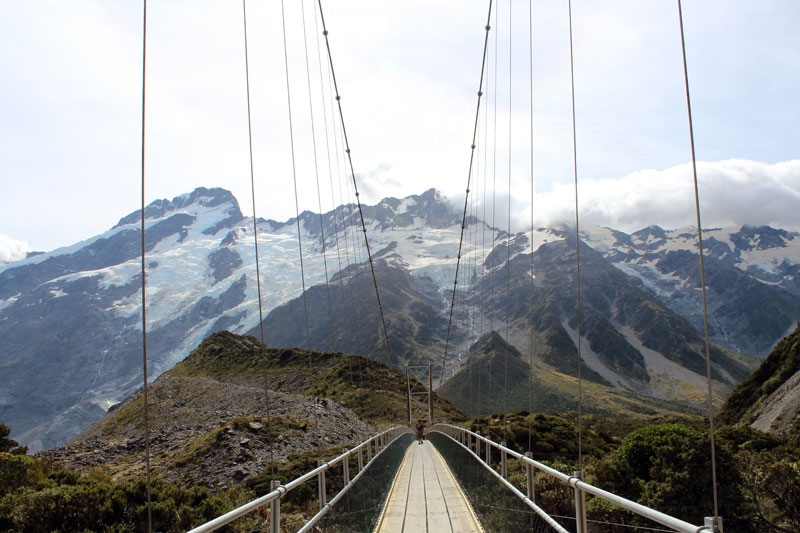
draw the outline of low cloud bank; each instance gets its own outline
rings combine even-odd
[[[772,164],[736,159],[717,162],[698,162],[698,173],[701,219],[704,228],[749,225],[766,225],[800,231],[800,159]],[[653,225],[673,229],[696,224],[694,190],[691,164],[686,164],[662,170],[642,170],[620,178],[579,180],[579,212],[581,225],[595,224],[629,232]],[[534,204],[534,226],[541,227],[575,223],[574,187],[570,184],[556,185],[552,190],[536,194]],[[512,230],[521,231],[530,228],[530,199],[526,192],[511,199]],[[497,193],[497,227],[507,227],[507,193]],[[491,205],[487,205],[486,218],[491,224]],[[479,217],[483,212],[483,206],[478,205]],[[460,203],[452,197],[454,207]]]
[[[30,250],[30,248],[26,242],[13,239],[0,233],[0,265],[1,265],[24,259]]]

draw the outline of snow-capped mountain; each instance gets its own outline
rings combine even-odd
[[[765,357],[778,340],[792,331],[800,315],[800,233],[765,227],[745,227],[738,228],[717,228],[703,231],[711,340],[734,350]],[[581,232],[583,241],[604,255],[613,265],[627,274],[640,279],[666,306],[688,318],[699,332],[703,327],[701,286],[696,227],[668,231],[655,225],[629,235],[605,228],[594,227]]]
[[[59,444],[88,425],[141,385],[141,213],[137,211],[121,219],[112,229],[89,240],[0,267],[0,419],[15,431],[14,438],[36,450]],[[169,369],[213,331],[260,332],[252,218],[243,217],[235,198],[225,189],[200,189],[173,199],[155,201],[145,208],[148,353],[151,378]],[[303,306],[296,221],[257,220],[257,229],[265,339],[268,344],[355,351],[383,359],[385,354],[356,206],[346,205],[324,214],[305,212],[300,215],[307,305]],[[394,364],[441,359],[461,230],[461,216],[434,190],[403,199],[387,198],[364,212],[392,345]],[[769,228],[709,231],[708,242],[712,294],[712,333],[721,346],[764,354],[800,316],[797,275],[799,235]],[[523,303],[530,272],[528,236],[514,235],[507,250],[507,234],[470,216],[465,233],[459,289],[475,288],[474,295],[459,291],[449,366],[458,367],[459,347],[511,317],[510,340],[522,351],[528,350],[522,326],[532,311]],[[597,273],[613,264],[623,295],[629,283],[641,288],[636,301],[663,304],[673,326],[684,315],[696,329],[673,337],[692,344],[698,326],[692,241],[686,232],[649,228],[631,235],[595,227],[583,229],[582,241],[596,251]],[[558,326],[540,355],[544,364],[569,373],[569,365],[561,362],[574,340],[566,305],[561,309],[548,308],[542,331]],[[537,229],[534,239],[535,279],[549,283],[549,272],[574,239],[567,228]],[[619,370],[627,365],[599,348],[591,370],[614,386],[647,392],[648,370]],[[719,382],[728,387],[741,379],[742,369],[726,361],[719,363]],[[632,362],[651,343],[633,329],[625,331]],[[508,307],[497,287],[506,284],[505,258],[509,256],[513,281],[519,281]],[[618,309],[611,305],[602,328],[622,328]],[[694,375],[691,360],[675,355],[668,364]],[[302,312],[309,313],[309,342]],[[733,327],[744,319],[749,327]]]

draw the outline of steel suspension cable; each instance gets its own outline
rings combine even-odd
[[[493,256],[489,266],[490,270],[490,296],[489,311],[490,333],[494,333],[494,320],[495,316],[494,297],[495,292],[494,279],[496,256],[494,253],[495,245],[497,239],[496,230],[496,192],[497,162],[497,102],[499,38],[499,22],[500,10],[495,10],[495,25],[498,30],[494,36],[494,50],[493,105],[492,133],[493,141],[492,172],[492,206],[491,243],[489,255]],[[491,389],[488,385],[492,375],[492,367],[493,357],[490,356],[487,363],[487,404],[491,399],[489,396]]]
[[[148,389],[147,340],[146,301],[146,269],[145,254],[146,250],[145,231],[145,144],[146,56],[147,16],[147,1],[143,0],[143,7],[142,71],[142,106],[141,165],[141,270],[142,284],[141,288],[142,300],[142,340],[143,362],[143,393],[145,433],[146,496],[147,506],[148,533],[152,533],[151,467],[150,462],[150,435]]]
[[[360,317],[362,321],[366,320],[368,313],[364,292],[364,288],[360,282],[361,276],[366,276],[366,261],[362,259],[363,253],[363,244],[358,237],[358,231],[357,224],[352,223],[345,227],[350,229],[347,237],[351,240],[350,247],[353,255],[352,282],[354,298],[358,302]],[[341,162],[343,170],[342,175],[344,178],[344,194],[343,199],[353,197],[352,184],[347,175],[346,170],[347,164],[345,151],[342,148],[341,153],[342,160]],[[352,204],[348,202],[348,218],[353,218],[353,213]],[[345,146],[343,137],[341,140],[341,147]],[[340,127],[337,131],[341,134]]]
[[[334,141],[336,152],[337,181],[338,185],[340,202],[340,209],[347,267],[347,274],[350,281],[349,286],[351,321],[355,322],[359,312],[364,316],[363,307],[363,298],[356,298],[355,294],[358,288],[356,281],[357,276],[356,255],[355,247],[353,247],[353,262],[351,262],[350,255],[350,250],[347,218],[345,216],[345,198],[342,187],[342,177],[344,173],[342,169],[343,164],[339,156],[344,153],[340,149],[338,128],[334,128]],[[331,100],[331,109],[334,106],[333,99],[334,92],[332,86],[332,77],[330,74],[330,66],[328,63],[328,87]],[[363,387],[363,375],[361,371],[361,359],[357,358],[358,367],[359,385]],[[351,348],[355,336],[353,333],[350,337]],[[335,120],[332,111],[331,116],[332,121]],[[359,304],[358,310],[356,304],[357,300]]]
[[[508,107],[509,111],[508,122],[508,188],[507,211],[507,225],[508,231],[506,239],[506,283],[506,305],[507,309],[506,324],[504,370],[504,410],[506,440],[508,440],[508,419],[507,415],[508,411],[507,403],[508,393],[508,365],[510,334],[511,309],[510,288],[510,258],[511,236],[511,184],[512,162],[512,91],[513,86],[512,81],[512,56],[513,52],[512,39],[513,26],[512,7],[512,0],[509,0],[509,30],[508,34],[509,46],[509,59],[508,72],[509,82]]]
[[[329,319],[331,348],[333,351],[335,348],[335,339],[328,270],[326,252],[325,234],[322,205],[317,154],[316,131],[315,124],[308,50],[306,24],[306,19],[304,6],[305,0],[300,0],[303,35],[304,51],[306,70],[306,76],[311,127],[315,175],[317,191],[322,251]]]
[[[574,78],[573,41],[573,32],[571,0],[568,1],[569,18],[570,65],[571,87],[573,154],[574,183],[575,197],[575,225],[576,247],[576,263],[577,269],[576,273],[577,295],[577,340],[578,362],[578,469],[582,471],[582,366],[581,343],[581,291],[579,213],[578,192],[578,181],[576,135],[575,99]]]
[[[367,263],[363,240],[359,238],[359,234],[358,221],[351,226],[352,247],[355,259],[355,272],[357,281],[363,276],[365,280],[368,275],[367,270]],[[362,319],[366,319],[368,312],[367,299],[364,294],[364,288],[360,283],[356,283],[356,289],[357,297],[361,305],[362,315]],[[352,182],[346,174],[345,177],[345,188],[347,197],[354,197],[354,192]],[[343,151],[342,155],[343,159],[343,166],[347,168],[347,153]],[[344,139],[342,139],[342,144],[344,147]]]
[[[496,178],[497,156],[497,94],[499,35],[499,31],[495,31],[494,54],[494,77],[492,81],[494,85],[493,96],[493,125],[492,129],[493,137],[492,180],[492,223],[491,231],[492,240],[490,253],[493,257],[490,266],[490,307],[489,305],[490,330],[494,332],[494,265],[497,257],[493,254],[497,237],[496,232]],[[499,9],[495,14],[495,26],[499,29]],[[489,370],[491,371],[491,358]]]
[[[712,473],[712,487],[714,514],[714,528],[717,532],[717,523],[719,515],[715,439],[715,433],[711,373],[711,363],[706,284],[700,208],[695,145],[694,138],[686,50],[681,0],[678,0],[678,7],[686,97],[691,151],[698,240],[702,289],[705,349],[706,359],[709,429]]]
[[[359,220],[352,227],[353,248],[356,254],[356,271],[358,276],[366,279],[370,277],[368,266],[368,258],[371,255],[366,251],[363,239],[359,238],[359,233],[367,235],[359,230]],[[364,294],[366,288],[359,283],[356,287],[359,294],[358,298],[362,305],[362,315],[365,319],[368,315],[367,295]],[[353,181],[345,174],[345,183],[348,197],[354,197],[357,190],[353,185]],[[344,167],[347,168],[347,160],[348,154],[345,149],[342,154]],[[344,134],[342,144],[345,146]]]
[[[480,174],[482,150],[480,142],[481,128],[479,122],[478,129],[478,144],[476,158],[477,158],[476,165],[475,194],[473,194],[471,202],[471,214],[474,222],[470,227],[470,243],[472,246],[472,259],[474,263],[470,264],[471,272],[469,283],[469,293],[471,298],[473,298],[477,290],[477,263],[478,259],[477,240],[477,213],[478,207],[477,203],[478,193],[480,189]],[[473,408],[480,406],[479,398],[480,392],[480,372],[478,371],[475,376],[470,376],[470,396]],[[480,333],[476,333],[476,317],[477,313],[474,309],[475,305],[469,305],[469,300],[465,297],[465,307],[469,310],[471,321],[471,338],[480,338]],[[465,341],[464,353],[469,355],[470,339],[469,335]],[[477,377],[477,385],[478,397],[473,392],[473,385]]]
[[[265,345],[264,333],[262,295],[261,289],[258,244],[258,230],[255,198],[252,135],[251,107],[250,96],[249,69],[249,60],[247,38],[246,0],[243,0],[243,18],[244,40],[246,86],[248,129],[250,175],[253,218],[254,245],[258,301],[260,337],[261,343]],[[265,363],[264,381],[265,399],[267,410],[267,429],[271,433],[271,401],[269,391],[269,381]],[[273,474],[275,470],[274,457],[274,449],[270,441],[270,467]],[[265,362],[266,364],[266,354],[264,350]]]
[[[336,171],[339,194],[339,204],[340,218],[342,222],[342,231],[343,235],[348,276],[351,280],[349,284],[349,290],[351,302],[351,309],[354,316],[357,315],[356,304],[356,299],[354,295],[354,283],[352,279],[354,269],[353,266],[356,260],[354,248],[353,253],[353,262],[351,262],[350,249],[347,216],[345,212],[345,206],[344,195],[342,185],[342,162],[340,158],[340,149],[338,128],[334,127],[333,138],[334,136]],[[332,83],[330,73],[330,67],[328,64],[328,86],[331,99],[331,107],[333,110],[334,105]],[[335,121],[332,110],[332,121]],[[363,307],[363,300],[359,300]]]
[[[483,94],[483,85],[487,54],[492,8],[492,0],[489,1],[487,20],[485,27],[485,37],[481,65],[481,69],[479,87],[473,130],[468,174],[464,208],[462,218],[461,228],[454,283],[449,316],[445,347],[443,355],[440,378],[439,387],[442,385],[445,373],[447,355],[451,331],[459,271],[463,242],[466,217],[475,153],[481,101]]]
[[[355,293],[357,289],[356,281],[357,267],[354,265],[357,260],[355,246],[353,249],[353,261],[351,262],[347,215],[345,213],[345,198],[342,186],[343,164],[340,158],[340,154],[343,154],[343,150],[340,151],[339,136],[339,129],[334,126],[333,134],[335,149],[336,172],[340,200],[339,204],[340,216],[342,223],[342,233],[344,240],[345,253],[347,266],[347,276],[350,281],[348,284],[349,289],[351,317],[352,321],[355,322],[360,311],[363,317],[363,298],[356,298]],[[328,72],[327,83],[331,100],[331,108],[333,111],[334,103],[334,93],[332,85],[332,76],[330,72],[330,64],[326,63]],[[357,359],[359,367],[359,384],[363,386],[363,377],[361,371],[361,360]],[[350,336],[352,349],[353,338],[355,338],[355,330]],[[336,122],[332,110],[331,117],[332,122]],[[357,300],[359,305],[356,305]]]
[[[324,124],[324,128],[326,143],[325,145],[328,165],[328,172],[331,191],[331,200],[334,228],[336,252],[339,275],[339,283],[342,301],[343,323],[350,324],[345,295],[341,254],[340,250],[336,203],[334,191],[333,170],[331,159],[331,151],[325,90],[325,85],[323,80],[322,55],[319,36],[319,24],[317,14],[317,4],[313,3],[315,10],[315,14],[314,19],[317,38],[315,39],[317,48],[320,84],[321,91],[323,95],[322,101]],[[347,341],[348,351],[352,353],[352,335],[344,335]]]
[[[287,101],[289,121],[288,122],[289,128],[290,148],[294,189],[294,195],[296,210],[296,224],[298,236],[298,241],[303,301],[305,317],[305,323],[307,346],[307,350],[311,350],[306,292],[302,246],[297,180],[296,161],[294,143],[292,109],[291,102],[290,83],[288,61],[288,49],[286,35],[284,0],[281,0],[282,27],[284,60],[286,80]],[[309,354],[309,365],[310,363],[310,352]]]
[[[483,210],[481,232],[481,244],[482,270],[484,270],[487,255],[485,238],[487,225],[486,220],[486,193],[488,173],[488,124],[489,126],[488,111],[489,107],[487,104],[484,108],[484,148],[485,152],[483,174],[482,206]],[[480,331],[482,336],[484,330],[484,324],[485,302],[484,291],[480,291]],[[489,78],[492,70],[487,68],[487,90],[489,86]],[[480,401],[480,370],[479,373],[479,387],[478,396]],[[487,388],[488,386],[488,367],[487,365]],[[486,61],[491,59],[490,54]]]
[[[307,300],[302,245],[297,179],[295,152],[293,130],[293,122],[291,101],[290,82],[288,59],[288,49],[286,35],[285,13],[284,0],[281,0],[281,13],[284,59],[286,83],[290,145],[296,214],[296,223],[298,239],[298,246],[300,262],[303,304],[308,355],[308,366],[310,370],[313,368],[313,361],[311,355],[311,348]],[[319,433],[319,424],[317,410],[315,405],[314,412],[314,420],[315,428]]]
[[[325,23],[324,14],[321,4],[321,0],[318,0],[320,18],[322,22],[326,45],[337,102],[341,124],[343,138],[353,184],[363,232],[365,249],[368,258],[382,325],[387,350],[390,364],[394,366],[395,362],[392,352],[387,329],[375,272],[373,259],[371,255],[365,222],[355,175],[351,152],[344,119],[341,102],[341,96],[336,79],[328,35],[328,31]]]
[[[534,342],[534,305],[535,301],[534,284],[534,207],[534,118],[533,95],[534,88],[533,71],[533,32],[532,9],[532,0],[529,0],[529,94],[530,120],[530,217],[530,312],[529,357],[529,384],[528,451],[532,452],[532,436],[531,431],[533,407],[533,364]]]

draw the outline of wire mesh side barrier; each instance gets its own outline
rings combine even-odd
[[[566,532],[564,528],[555,527],[522,501],[513,491],[504,486],[497,486],[499,474],[492,468],[486,468],[484,463],[471,451],[449,436],[437,431],[431,431],[427,438],[437,449],[458,481],[469,500],[472,507],[486,531],[507,531],[522,530],[540,533],[557,531]],[[550,522],[557,522],[550,518]]]
[[[569,475],[534,460],[505,446],[464,428],[444,423],[437,423],[431,429],[430,439],[447,461],[449,466],[464,487],[477,513],[488,515],[481,518],[495,521],[501,527],[495,528],[489,523],[483,522],[492,530],[503,530],[502,524],[516,516],[521,517],[523,511],[529,515],[533,512],[542,522],[535,522],[529,518],[533,531],[551,531],[585,533],[589,532],[587,514],[586,500],[587,494],[626,510],[641,518],[668,527],[670,531],[697,533],[714,531],[711,520],[707,518],[704,526],[697,526],[614,494],[582,481],[580,471]],[[537,505],[534,478],[537,471],[571,493],[571,509],[561,510],[556,515],[549,515]],[[525,472],[526,492],[522,491],[509,481],[509,457],[520,461]],[[494,481],[500,483],[512,497],[486,495],[495,491],[487,489]],[[638,529],[646,531],[658,531],[654,528],[638,525]],[[625,524],[608,524],[624,528],[631,527]],[[517,502],[512,505],[507,504],[512,499]]]
[[[408,447],[414,440],[413,433],[408,432],[393,441],[381,455],[376,458],[363,478],[357,480],[349,491],[341,492],[331,503],[331,510],[316,524],[320,530],[330,533],[360,533],[374,530],[400,465]]]
[[[413,433],[407,426],[397,426],[377,434],[329,461],[321,461],[318,467],[284,485],[277,480],[272,481],[272,490],[267,494],[228,512],[209,522],[191,530],[189,533],[203,533],[217,530],[225,525],[269,504],[269,533],[281,533],[281,500],[286,494],[308,482],[316,479],[320,511],[309,519],[299,532],[311,531],[352,488],[364,478],[366,473],[371,475],[374,466],[378,466],[379,480],[385,477],[386,463],[395,455],[398,448],[405,450],[405,445],[411,442]],[[341,467],[344,483],[342,489],[329,500],[326,485],[326,472],[335,467]],[[354,456],[357,460],[358,472],[351,479],[350,458]],[[334,531],[352,531],[348,529],[330,529]],[[379,483],[369,483],[373,488]],[[362,523],[366,513],[362,513]]]

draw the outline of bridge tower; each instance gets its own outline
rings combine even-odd
[[[412,426],[412,421],[418,419],[426,419],[429,426],[433,424],[432,381],[432,364],[426,365],[406,366],[407,388],[407,406],[408,424]],[[427,389],[425,385],[426,380],[428,384]]]

